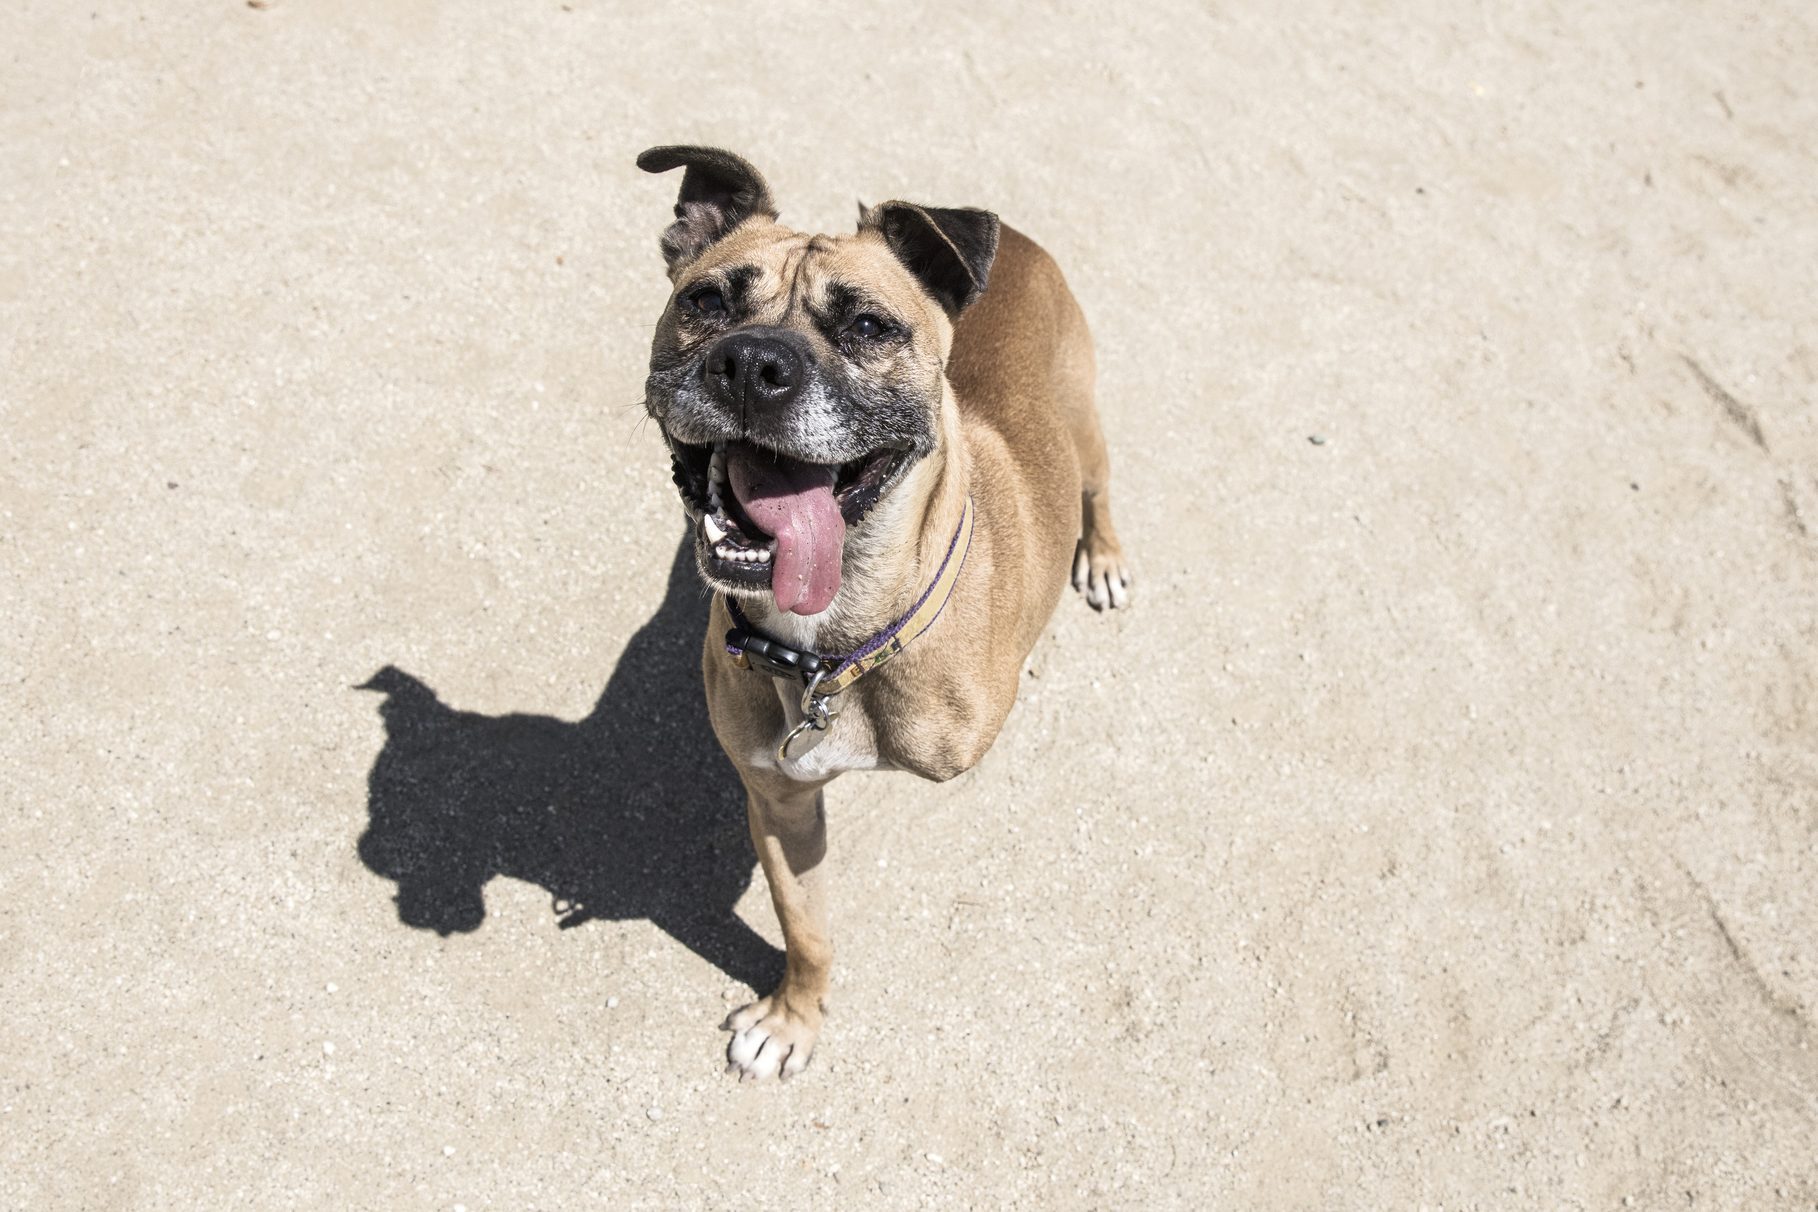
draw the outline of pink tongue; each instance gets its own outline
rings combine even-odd
[[[778,607],[783,611],[812,616],[828,608],[840,586],[845,524],[833,492],[835,469],[788,459],[741,443],[727,447],[727,463],[731,488],[748,517],[759,528],[776,538],[771,589]]]

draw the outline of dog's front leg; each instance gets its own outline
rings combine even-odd
[[[734,1033],[728,1048],[729,1070],[750,1081],[779,1076],[785,1080],[805,1068],[819,1034],[832,961],[825,879],[826,826],[821,783],[799,784],[770,772],[751,771],[745,775],[750,832],[766,876],[785,942],[786,964],[783,982],[769,995],[735,1012],[724,1025]]]

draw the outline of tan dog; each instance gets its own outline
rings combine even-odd
[[[716,592],[703,659],[712,727],[749,793],[749,826],[786,940],[786,974],[776,991],[730,1016],[729,1069],[750,1078],[788,1077],[803,1069],[819,1035],[830,968],[822,788],[842,771],[896,769],[943,781],[973,767],[993,741],[1016,697],[1022,666],[1069,575],[1095,608],[1125,605],[1130,579],[1109,515],[1107,458],[1093,403],[1094,359],[1085,321],[1052,259],[990,213],[889,203],[863,210],[855,236],[806,235],[780,225],[766,182],[744,159],[714,148],[659,147],[637,161],[648,172],[685,168],[675,221],[660,241],[674,289],[655,334],[645,405],[668,439],[703,578]]]

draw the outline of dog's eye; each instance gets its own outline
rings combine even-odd
[[[712,288],[705,288],[694,293],[688,297],[689,304],[697,313],[707,316],[717,316],[725,314],[728,309],[723,295],[719,290]]]
[[[868,313],[863,313],[854,318],[848,326],[847,331],[858,338],[866,340],[874,340],[886,334],[890,327],[878,316]]]

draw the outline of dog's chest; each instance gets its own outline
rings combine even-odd
[[[803,720],[800,686],[779,680],[773,684],[784,718],[783,730],[752,756],[753,765],[774,769],[797,781],[816,781],[851,771],[883,770],[893,768],[880,756],[870,721],[856,702],[848,702],[824,738],[816,746],[797,757],[778,759],[777,750],[786,734]],[[791,615],[779,615],[765,621],[765,628],[783,642],[801,651],[816,651],[818,620]]]
[[[874,733],[863,711],[854,704],[843,711],[820,742],[811,749],[797,757],[779,758],[777,752],[784,735],[802,721],[799,688],[780,681],[773,685],[785,718],[784,730],[768,745],[752,756],[753,764],[774,769],[797,781],[816,781],[851,771],[885,770],[893,768],[878,752]]]

